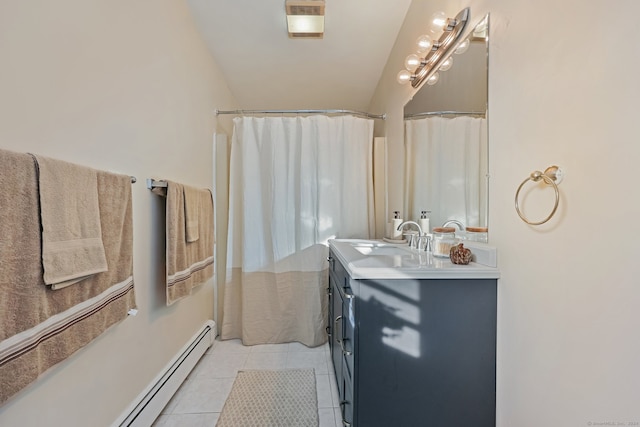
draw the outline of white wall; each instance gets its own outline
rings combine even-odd
[[[633,0],[552,1],[472,0],[468,3],[455,1],[443,9],[449,13],[470,5],[473,17],[491,12],[489,90],[490,209],[490,243],[497,246],[501,278],[499,282],[497,415],[499,427],[584,426],[607,422],[620,423],[640,422],[640,268],[637,238],[640,234],[637,164],[640,157],[640,143],[636,124],[637,100],[640,96],[640,53],[636,20],[640,13],[640,3]],[[546,225],[532,228],[521,221],[514,210],[514,190],[533,171],[556,163],[566,170],[558,214]],[[398,119],[404,89],[391,89],[398,68],[396,59],[392,73],[386,70],[373,104],[386,107],[392,122],[385,128],[391,144],[401,144]],[[553,191],[549,189],[528,195],[527,213],[536,220],[551,209]],[[389,200],[399,200],[398,182],[391,182]],[[401,168],[401,158],[391,153],[392,166]],[[393,53],[402,58],[406,53],[405,46],[397,46]],[[413,8],[425,2],[414,0]]]
[[[202,187],[211,187],[213,174],[212,145],[215,124],[214,109],[237,108],[222,76],[196,31],[186,2],[166,0],[113,1],[109,0],[75,0],[43,1],[1,0],[0,9],[0,148],[23,152],[33,152],[93,167],[137,176],[138,182],[133,187],[134,233],[134,278],[139,314],[125,320],[46,374],[0,407],[0,426],[109,426],[213,313],[213,281],[196,288],[192,296],[169,307],[165,307],[163,250],[163,202],[144,186],[146,177],[166,178]]]

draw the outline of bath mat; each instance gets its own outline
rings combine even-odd
[[[216,427],[318,427],[318,417],[317,398],[315,374],[313,369],[289,369],[287,370],[247,370],[238,372],[229,396],[225,403]]]

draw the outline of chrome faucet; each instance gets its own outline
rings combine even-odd
[[[461,231],[465,231],[465,227],[464,226],[460,221],[453,219],[447,221],[441,226],[443,227],[447,227],[451,225],[456,225],[460,230]]]
[[[410,224],[414,225],[418,228],[419,234],[420,235],[424,234],[420,226],[417,222],[413,221],[404,221],[398,226],[397,230],[400,231],[404,228],[405,225],[409,225]]]
[[[423,234],[423,230],[417,222],[413,221],[404,221],[398,226],[397,230],[400,231],[404,228],[405,225],[415,225],[418,230],[418,236],[413,236],[409,242],[409,246],[412,248],[417,248],[419,249],[421,245],[421,240],[427,236]]]

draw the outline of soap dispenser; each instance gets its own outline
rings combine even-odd
[[[421,210],[421,215],[418,221],[418,223],[420,227],[425,235],[429,233],[430,231],[430,221],[427,215],[431,211]]]
[[[402,240],[403,238],[402,234],[402,230],[398,230],[398,228],[403,222],[403,218],[402,220],[399,216],[400,212],[398,211],[394,211],[394,217],[392,221],[392,234],[391,238],[395,240]]]

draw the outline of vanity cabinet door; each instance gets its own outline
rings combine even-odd
[[[334,310],[333,306],[334,300],[333,291],[334,293],[333,285],[334,281],[332,278],[330,272],[328,279],[328,286],[326,290],[327,294],[328,304],[327,303],[328,311],[328,318],[327,322],[326,331],[328,338],[329,349],[331,353],[334,345],[333,338],[333,331],[334,327],[333,324],[334,314]],[[331,255],[327,259],[331,267],[332,260]]]
[[[342,418],[342,427],[351,427],[355,426],[354,421],[354,407],[355,403],[354,398],[354,389],[351,375],[348,371],[347,364],[343,364],[343,385],[344,395],[340,401],[340,406]]]
[[[350,287],[350,279],[341,263],[330,255],[330,272],[329,276],[330,288],[331,339],[330,348],[337,385],[342,419],[342,426],[348,427],[353,425],[355,404],[354,397],[354,378],[356,335],[355,324],[356,326],[354,296]]]
[[[358,356],[356,360],[356,421],[358,426],[374,427],[399,426],[458,426],[495,427],[496,286],[496,280],[384,280],[358,280],[356,294],[358,333]]]
[[[343,374],[342,367],[343,359],[342,355],[341,342],[343,334],[343,301],[340,290],[341,285],[344,281],[344,278],[340,277],[341,265],[335,258],[331,251],[329,257],[329,317],[328,321],[329,343],[333,367],[336,378],[340,400],[344,397],[344,387],[342,379]]]
[[[330,320],[332,331],[330,349],[336,377],[337,381],[342,375],[342,358],[341,341],[343,333],[343,327],[342,298],[336,284],[334,275],[330,273],[329,279],[332,290],[331,299],[332,297],[332,312]],[[340,381],[338,381],[339,391],[340,393]]]

